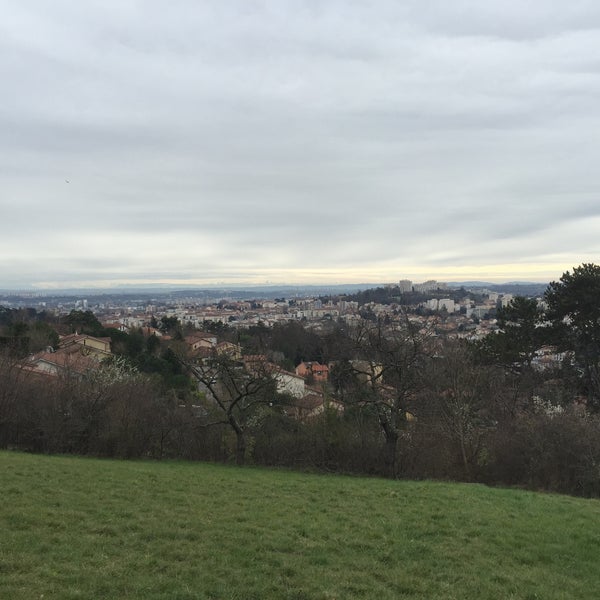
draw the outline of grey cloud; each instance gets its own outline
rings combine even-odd
[[[517,0],[508,0],[504,2],[491,2],[483,3],[470,0],[462,0],[451,3],[437,0],[429,3],[425,9],[417,1],[408,3],[407,12],[412,20],[433,31],[470,36],[495,36],[518,40],[535,39],[559,34],[567,30],[583,31],[591,29],[600,22],[600,9],[594,0],[582,0],[551,6],[545,0],[535,0],[525,4]]]
[[[596,56],[600,10],[590,1],[552,7],[540,2],[378,3],[375,8],[360,2],[183,2],[166,10],[161,2],[77,3],[65,1],[16,4],[0,25],[0,73],[7,89],[0,103],[0,213],[15,225],[0,241],[6,277],[22,280],[21,274],[70,278],[164,277],[201,271],[213,277],[250,276],[253,272],[318,265],[325,271],[385,264],[391,273],[404,263],[449,266],[484,260],[500,264],[512,260],[546,261],[558,253],[573,260],[598,249],[586,221],[596,217],[600,76]],[[69,262],[69,246],[61,242],[62,230],[95,240],[76,262]],[[39,264],[51,246],[60,268]],[[176,255],[176,241],[199,244]],[[151,238],[166,248],[164,260],[152,249]],[[103,258],[103,244],[117,249]]]

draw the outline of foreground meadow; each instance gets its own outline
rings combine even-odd
[[[0,599],[105,598],[176,599],[238,599],[467,598],[600,598],[600,501],[468,485],[399,481],[305,474],[283,471],[192,463],[127,462],[0,452]]]

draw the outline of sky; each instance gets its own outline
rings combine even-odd
[[[509,0],[466,1],[240,0],[138,0],[0,0],[0,288],[46,288],[158,283],[184,284],[347,283],[439,280],[550,281],[583,262],[600,261],[600,4],[596,0],[561,2]]]

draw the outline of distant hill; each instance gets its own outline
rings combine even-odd
[[[187,286],[183,288],[179,286],[158,284],[121,286],[110,288],[78,288],[55,290],[0,290],[0,299],[34,299],[40,301],[46,298],[60,299],[85,298],[106,301],[112,299],[136,299],[171,298],[175,299],[190,298],[202,298],[212,301],[216,299],[229,298],[242,300],[304,297],[311,296],[331,296],[361,292],[389,287],[391,283],[359,283],[355,284],[283,285]],[[462,288],[476,290],[486,289],[494,292],[530,296],[542,296],[548,284],[536,282],[509,282],[500,284],[473,280],[475,281],[448,282],[449,289],[458,289]]]
[[[287,298],[347,294],[384,285],[375,283],[361,283],[357,284],[305,285],[281,285],[235,286],[228,287],[222,286],[191,286],[183,288],[179,286],[123,286],[111,288],[48,290],[0,290],[0,299],[34,299],[38,301],[48,298],[65,300],[84,297],[90,300],[95,299],[105,302],[112,298],[124,300],[128,299],[203,298],[210,300],[229,298],[243,300],[258,299]]]

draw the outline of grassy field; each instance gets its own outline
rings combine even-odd
[[[0,599],[106,598],[175,599],[283,599],[516,598],[531,599],[600,598],[600,502],[596,501],[470,485],[392,481],[189,463],[124,462],[0,452]]]

